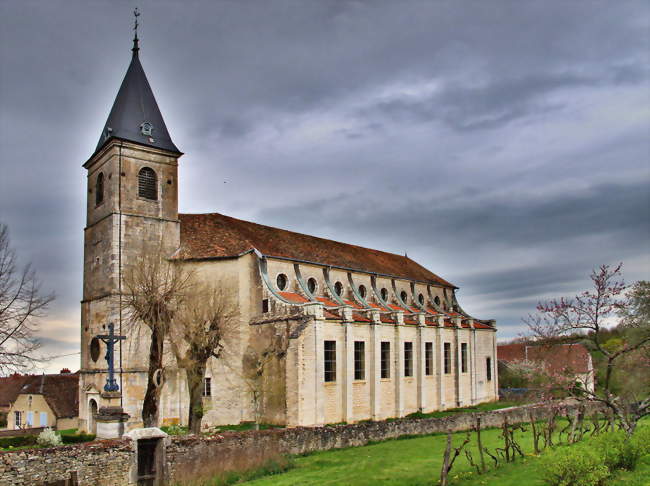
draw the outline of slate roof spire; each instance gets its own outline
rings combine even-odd
[[[181,153],[172,141],[146,76],[139,59],[139,41],[137,33],[139,12],[136,7],[134,13],[135,19],[132,58],[98,142],[95,152],[99,151],[110,139],[120,139],[174,152]]]

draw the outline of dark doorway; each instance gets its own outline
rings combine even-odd
[[[156,438],[151,439],[142,439],[138,440],[137,452],[138,468],[138,485],[147,486],[153,486],[156,484],[157,474],[157,449],[160,439]]]

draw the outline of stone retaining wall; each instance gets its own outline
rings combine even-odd
[[[168,482],[182,481],[215,475],[230,470],[244,470],[257,467],[284,454],[300,454],[315,451],[364,445],[371,441],[379,441],[407,435],[418,435],[467,430],[473,425],[475,415],[480,415],[485,428],[501,426],[505,417],[512,423],[528,422],[528,406],[476,414],[462,413],[442,418],[410,419],[308,428],[275,429],[263,431],[230,432],[208,436],[189,436],[173,437],[165,442],[163,475]],[[46,485],[50,482],[68,480],[70,485],[89,486],[124,486],[134,484],[137,468],[135,443],[126,439],[104,441],[53,448],[0,452],[0,486]],[[542,413],[543,409],[536,407],[534,413]],[[76,482],[70,479],[76,475]]]

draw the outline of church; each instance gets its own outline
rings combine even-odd
[[[218,280],[227,282],[236,300],[239,319],[235,334],[226,354],[209,360],[203,387],[203,427],[256,420],[290,427],[384,419],[477,404],[498,399],[495,321],[476,319],[462,309],[456,298],[456,286],[405,256],[338,242],[237,219],[220,213],[178,214],[178,166],[182,153],[173,142],[140,61],[139,40],[135,36],[131,60],[93,154],[83,165],[87,172],[87,218],[84,233],[84,271],[81,310],[81,360],[79,384],[79,429],[95,431],[98,410],[118,401],[128,415],[127,429],[142,427],[141,410],[147,384],[148,330],[129,326],[123,308],[125,270],[135,262],[145,243],[159,242],[170,263],[191,269],[205,281]],[[188,413],[187,385],[183,371],[167,356],[161,394],[159,425],[186,424]],[[110,322],[124,339],[117,342],[114,359],[118,393],[104,392],[107,376],[106,343],[97,336],[106,334]],[[270,356],[254,387],[247,378],[254,354]]]

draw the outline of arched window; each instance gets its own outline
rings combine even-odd
[[[146,199],[153,200],[157,200],[157,179],[156,174],[153,169],[148,167],[144,167],[139,171],[138,176],[138,196]]]
[[[387,301],[388,296],[388,292],[386,288],[382,288],[380,292],[380,293],[382,300]]]
[[[277,275],[276,282],[278,289],[282,291],[286,289],[287,288],[288,280],[286,275],[281,273]]]
[[[358,290],[359,293],[362,298],[365,298],[367,293],[366,288],[364,285],[359,285]]]
[[[337,281],[334,286],[334,288],[336,295],[341,296],[343,292],[343,287],[342,283]]]
[[[313,294],[315,293],[317,285],[316,279],[312,277],[313,278],[309,278],[307,284],[309,292]]]
[[[418,302],[419,300],[420,305],[424,305],[425,301],[424,295],[421,292],[418,297]]]
[[[95,188],[95,192],[96,206],[100,205],[104,199],[104,174],[100,172],[96,180]]]
[[[402,291],[400,295],[402,301],[406,304],[408,299],[408,295],[406,291]]]

